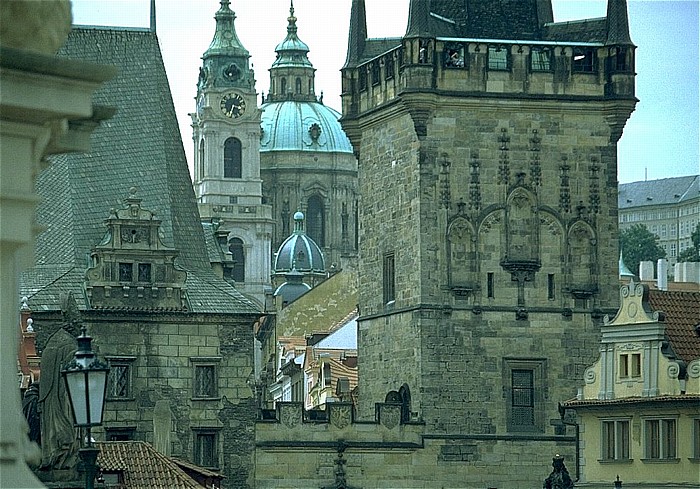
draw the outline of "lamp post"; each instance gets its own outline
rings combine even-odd
[[[74,359],[62,368],[61,373],[65,381],[73,414],[74,426],[86,429],[87,445],[79,450],[79,455],[85,470],[85,489],[94,489],[94,482],[97,469],[96,461],[99,450],[92,445],[91,432],[91,427],[101,425],[103,414],[107,376],[109,369],[108,365],[98,359],[91,347],[92,338],[87,335],[84,326],[81,334],[78,338],[78,349],[74,355]]]

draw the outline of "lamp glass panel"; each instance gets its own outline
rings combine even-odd
[[[91,371],[88,377],[89,386],[90,418],[90,424],[101,424],[104,403],[107,374],[107,370],[99,370],[97,371]]]
[[[88,425],[87,409],[86,394],[85,390],[87,382],[85,371],[76,371],[74,372],[70,372],[65,375],[67,386],[72,404],[76,425]]]

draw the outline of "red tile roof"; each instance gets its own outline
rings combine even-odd
[[[673,395],[650,397],[630,397],[604,400],[594,399],[583,399],[585,400],[571,399],[561,404],[565,407],[568,408],[594,407],[601,406],[622,406],[632,404],[678,403],[689,403],[696,407],[700,401],[700,395]]]
[[[687,362],[700,358],[700,335],[696,329],[700,324],[700,292],[649,290],[649,303],[653,311],[662,311],[665,315],[666,334],[676,355],[681,359]]]
[[[205,487],[198,483],[184,472],[173,460],[158,452],[148,443],[140,441],[111,441],[109,442],[97,442],[96,445],[100,450],[98,457],[98,463],[104,473],[123,472],[124,483],[118,486],[119,489],[201,489]]]

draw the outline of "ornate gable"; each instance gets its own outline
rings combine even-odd
[[[91,265],[86,274],[86,287],[91,308],[109,308],[143,310],[186,310],[186,272],[175,268],[174,262],[178,253],[176,249],[165,246],[159,237],[161,221],[155,217],[154,213],[141,207],[141,199],[136,197],[136,188],[131,188],[129,197],[124,200],[124,208],[116,210],[112,209],[109,216],[105,221],[108,230],[101,242],[93,248],[91,255]]]

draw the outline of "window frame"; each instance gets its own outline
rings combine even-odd
[[[384,254],[382,262],[382,296],[384,305],[389,305],[395,303],[396,299],[396,277],[395,256],[395,252],[391,251]]]
[[[553,49],[549,47],[534,46],[530,48],[529,61],[529,67],[531,72],[543,73],[552,72],[553,70]],[[546,52],[546,68],[542,66],[543,56]],[[538,52],[538,56],[534,56],[532,55]]]
[[[571,62],[571,67],[572,73],[584,73],[592,74],[597,73],[597,54],[595,49],[591,47],[574,47],[572,51]],[[579,60],[575,59],[578,56],[584,56]]]
[[[192,365],[192,385],[191,392],[192,400],[220,400],[219,385],[219,365],[221,361],[221,357],[190,357],[190,361]],[[199,382],[198,377],[198,371],[203,368],[212,369],[213,376],[211,392],[203,392],[198,389]]]
[[[674,416],[655,416],[653,417],[643,417],[643,425],[644,457],[641,461],[648,462],[675,462],[679,460],[678,453],[678,418]],[[669,425],[673,426],[669,431]]]
[[[131,441],[135,440],[136,428],[135,426],[127,426],[123,427],[105,427],[105,441]]]
[[[631,417],[625,417],[623,418],[604,418],[600,420],[601,439],[600,448],[600,458],[599,462],[606,463],[626,463],[631,461],[630,454],[630,433]],[[611,447],[609,441],[611,433],[613,435]],[[611,432],[609,426],[613,427]],[[612,454],[609,452],[612,447]]]
[[[107,386],[105,396],[105,401],[130,401],[135,399],[134,395],[133,380],[133,368],[136,357],[134,356],[104,356],[110,367],[107,379]],[[125,367],[127,379],[126,380],[126,393],[120,396],[114,395],[114,376],[116,373],[119,367]]]
[[[509,433],[543,433],[545,429],[544,395],[546,388],[545,374],[546,370],[546,358],[503,358],[503,381],[504,399],[506,403],[506,428]],[[516,406],[514,401],[513,371],[530,371],[532,376],[531,399],[532,407],[532,424],[515,423],[514,413]]]
[[[229,137],[224,141],[223,150],[223,178],[242,179],[243,155],[242,141],[235,137]]]
[[[219,446],[220,438],[220,428],[197,427],[192,429],[193,433],[193,460],[196,465],[211,469],[218,469],[221,465],[220,457],[221,451]],[[209,459],[206,461],[203,453],[203,447],[201,443],[205,437],[212,437],[212,442],[211,446],[212,452]],[[212,464],[207,462],[215,462]]]
[[[487,51],[487,67],[489,71],[509,71],[511,68],[511,60],[510,51],[507,46],[489,45]],[[503,51],[505,55],[503,60],[499,58],[498,60],[492,53],[499,53]]]
[[[618,378],[623,381],[640,380],[642,379],[642,356],[641,352],[622,352],[618,354]]]

